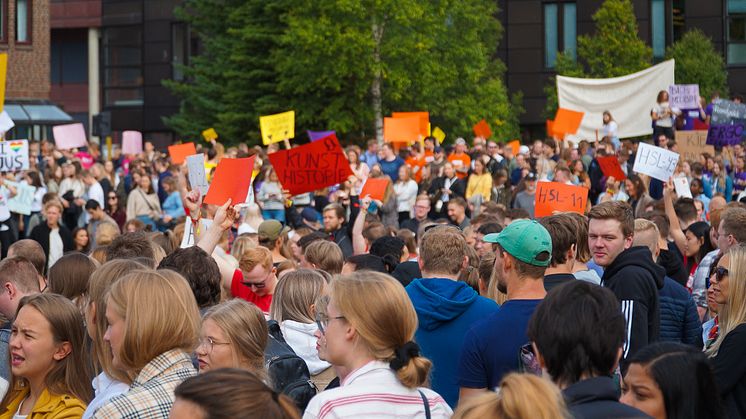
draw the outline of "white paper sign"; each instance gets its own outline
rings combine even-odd
[[[188,170],[188,177],[193,191],[198,189],[203,197],[207,194],[209,187],[206,176],[204,162],[204,154],[199,154],[188,156],[186,159]]]
[[[0,133],[5,133],[11,129],[15,126],[14,122],[6,111],[2,111],[2,113],[0,113]]]
[[[29,169],[29,149],[27,140],[13,140],[11,141],[0,141],[0,172],[11,172]]]
[[[676,194],[680,197],[693,198],[691,192],[689,183],[686,177],[681,176],[673,177],[673,183],[675,188]]]
[[[699,86],[696,84],[689,84],[687,85],[670,85],[668,90],[669,92],[669,103],[672,108],[685,109],[699,109]]]
[[[635,172],[647,175],[665,182],[673,175],[679,160],[679,154],[659,147],[653,146],[640,141],[633,168]]]
[[[187,218],[185,225],[184,235],[181,243],[180,248],[187,248],[192,246],[196,244],[194,231],[193,226],[191,219]],[[200,219],[200,229],[199,234],[203,234],[209,227],[213,221],[209,219]]]

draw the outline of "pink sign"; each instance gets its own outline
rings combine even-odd
[[[70,149],[87,146],[87,139],[84,127],[82,123],[73,123],[75,124],[59,125],[53,127],[53,133],[57,149]]]
[[[124,131],[122,135],[122,153],[126,155],[131,154],[140,154],[143,150],[143,142],[142,133],[138,131]]]

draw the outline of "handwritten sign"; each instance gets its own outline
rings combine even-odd
[[[218,135],[215,129],[213,128],[209,128],[201,132],[204,139],[208,142],[210,142],[218,139]]]
[[[668,89],[670,107],[681,109],[698,109],[700,105],[699,100],[699,88],[698,84],[689,84],[685,85],[670,85]]]
[[[579,128],[585,113],[563,108],[558,108],[551,128],[554,134],[560,137],[562,137],[567,134],[576,134]]]
[[[201,196],[205,196],[209,188],[209,183],[208,185],[205,169],[205,158],[204,154],[200,153],[194,155],[188,156],[186,160],[188,171],[188,177],[192,190],[199,190]]]
[[[168,152],[171,158],[172,163],[176,165],[181,165],[185,161],[188,156],[196,154],[196,149],[194,143],[189,142],[191,143],[187,143],[172,145],[168,147]]]
[[[184,249],[195,245],[197,240],[193,224],[188,218],[185,224],[184,234],[181,241],[180,248]],[[213,220],[209,219],[201,218],[199,224],[199,235],[203,234],[212,224]]]
[[[0,133],[5,133],[11,129],[15,126],[14,122],[6,111],[2,111],[0,114]]]
[[[597,161],[605,177],[613,177],[617,180],[622,180],[626,179],[626,175],[622,169],[617,157],[615,156],[609,156],[605,157],[597,157]]]
[[[729,100],[717,99],[713,103],[713,109],[711,117],[711,124],[716,125],[728,125],[737,122],[746,122],[746,104],[738,103]]]
[[[486,139],[490,138],[492,136],[492,132],[490,127],[486,120],[483,119],[473,126],[473,131],[476,136]]]
[[[685,176],[678,176],[673,178],[673,183],[675,188],[676,194],[680,197],[693,198],[688,180]]]
[[[680,157],[679,154],[665,149],[642,142],[640,142],[637,151],[633,168],[635,172],[644,174],[660,180],[666,182],[674,173]]]
[[[289,190],[291,195],[297,195],[337,184],[343,182],[353,175],[348,161],[335,135],[332,134],[320,140],[287,150],[283,150],[272,153],[268,156],[283,188]]]
[[[331,135],[336,135],[336,132],[332,130],[328,131],[312,131],[308,130],[307,133],[311,141],[316,141]]]
[[[252,173],[256,156],[255,155],[248,158],[224,158],[220,160],[215,170],[211,184],[203,202],[207,204],[224,205],[228,198],[232,200],[232,205],[240,204],[245,202],[247,198],[252,179]]]
[[[23,182],[19,182],[5,181],[6,184],[15,188],[16,190],[16,195],[8,199],[7,206],[10,211],[20,214],[26,215],[30,215],[35,192],[36,192],[36,187],[31,186]]]
[[[295,134],[295,111],[288,111],[282,113],[260,117],[260,127],[264,146],[265,145],[284,141],[286,139],[294,138]]]
[[[381,178],[374,178],[368,177],[363,187],[359,196],[363,198],[368,195],[375,200],[383,201],[385,194],[386,189],[389,183],[389,179],[385,177]]]
[[[87,146],[87,139],[84,127],[82,123],[75,123],[73,124],[58,125],[53,127],[53,134],[57,148],[60,149],[70,149]]]
[[[564,212],[574,212],[584,214],[587,205],[588,195],[588,188],[556,182],[537,182],[537,190],[535,196],[535,218],[552,215],[555,211]]]
[[[432,131],[432,137],[433,137],[438,141],[438,145],[443,143],[444,139],[445,140],[446,136],[445,132],[440,128],[439,127],[435,127]]]
[[[707,135],[707,144],[720,147],[738,144],[741,142],[744,131],[744,123],[740,122],[729,125],[711,125],[708,130]]]
[[[397,142],[410,143],[416,141],[420,136],[420,118],[415,116],[416,117],[398,118],[388,117],[384,118],[384,140],[388,142]]]
[[[13,140],[11,141],[0,141],[0,172],[13,172],[29,169],[29,155],[28,140]]]
[[[5,93],[7,73],[8,54],[3,52],[0,56],[0,111],[2,111],[4,106],[5,98]]]
[[[393,112],[392,115],[393,118],[404,118],[417,117],[419,120],[419,135],[424,138],[430,135],[429,120],[429,112]]]
[[[676,130],[675,137],[679,153],[684,161],[692,162],[699,161],[699,158],[702,153],[708,153],[714,156],[716,151],[712,145],[706,145],[708,131],[704,130],[694,131],[684,131]]]
[[[124,131],[122,135],[122,153],[126,155],[129,154],[140,154],[143,150],[143,140],[142,133],[138,131]]]

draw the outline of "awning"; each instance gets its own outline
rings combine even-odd
[[[17,100],[7,100],[4,105],[4,109],[9,115],[16,125],[56,125],[65,123],[74,122],[73,118],[52,102],[47,100],[29,100],[25,101]]]

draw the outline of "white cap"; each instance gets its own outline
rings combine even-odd
[[[519,154],[529,154],[530,152],[530,151],[529,147],[525,145],[521,145],[519,148]]]

